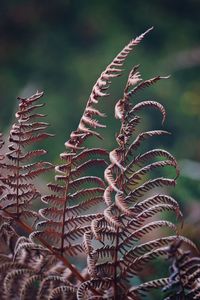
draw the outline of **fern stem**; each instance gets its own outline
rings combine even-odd
[[[66,210],[65,212],[67,205],[67,199],[68,189],[69,181],[71,170],[72,157],[71,159],[70,157],[70,162],[69,177],[68,175],[67,180],[65,184],[65,188],[64,199],[65,199],[63,211],[62,222],[61,239],[61,246],[60,253],[61,251],[61,256],[63,256],[64,240],[65,224],[65,216]],[[67,173],[66,174],[67,176]]]
[[[19,206],[19,174],[20,160],[19,162],[21,147],[20,148],[21,144],[21,124],[20,122],[19,131],[19,139],[18,143],[17,156],[17,164],[16,177],[17,181],[16,196],[17,205],[17,209],[16,214],[17,212],[17,217],[18,219],[20,215]]]
[[[117,277],[118,257],[119,233],[119,228],[117,228],[116,233],[115,253],[114,254],[114,278],[113,287],[114,291],[113,292],[114,300],[118,300]],[[128,103],[127,92],[129,87],[129,83],[128,80],[124,91],[124,95],[122,100],[124,104],[123,109],[121,123],[121,125],[119,133],[117,137],[118,138],[121,136],[125,137],[124,129],[126,122],[125,117],[125,113],[127,110],[125,106],[127,105],[128,108]],[[118,181],[119,187],[120,190],[124,192],[124,176],[123,171],[119,170],[118,169],[118,174],[116,174],[116,181]],[[120,164],[124,164],[125,155],[126,147],[125,139],[122,139],[122,141],[120,147],[117,149],[120,150],[121,157]]]

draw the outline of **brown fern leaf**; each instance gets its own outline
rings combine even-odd
[[[109,155],[110,161],[110,165],[105,169],[104,176],[108,184],[104,194],[104,199],[107,206],[104,210],[103,216],[100,216],[92,221],[90,232],[86,233],[85,248],[87,248],[88,262],[88,267],[90,270],[91,280],[82,284],[78,291],[81,291],[80,299],[85,296],[91,298],[91,290],[88,292],[88,287],[93,285],[95,279],[103,298],[105,293],[101,287],[104,283],[104,278],[108,278],[109,285],[108,289],[112,299],[137,299],[137,296],[153,288],[162,288],[169,280],[165,278],[143,283],[137,287],[128,287],[132,278],[138,276],[142,268],[151,261],[162,256],[167,256],[168,245],[173,242],[176,238],[177,229],[175,224],[167,220],[160,220],[160,214],[167,211],[174,213],[178,218],[182,217],[178,203],[171,197],[166,195],[153,193],[154,189],[175,185],[175,180],[179,174],[179,170],[175,158],[167,151],[160,149],[153,149],[135,156],[136,151],[140,149],[142,142],[150,137],[157,136],[161,136],[169,133],[163,130],[153,130],[140,133],[134,138],[133,134],[140,121],[140,117],[135,114],[145,107],[158,109],[161,113],[164,121],[166,116],[166,111],[162,104],[155,101],[143,101],[133,106],[130,102],[130,98],[138,91],[153,84],[159,80],[165,78],[159,76],[143,82],[138,71],[139,66],[135,66],[130,73],[124,91],[124,95],[117,103],[115,107],[115,117],[121,121],[121,127],[116,139],[119,147],[111,151]],[[160,177],[145,180],[147,175],[150,176],[155,169],[169,167],[175,168],[176,174],[175,179]],[[156,238],[151,239],[153,232],[159,230],[165,232],[165,237]],[[180,239],[191,246],[195,249],[195,245],[184,237],[180,237]],[[101,242],[102,246],[95,247],[93,243],[95,239]],[[167,231],[173,231],[174,235],[167,236]],[[154,161],[147,164],[150,159]],[[163,156],[163,160],[159,159]]]
[[[38,142],[52,135],[44,132],[48,125],[47,123],[34,121],[35,122],[30,123],[30,119],[34,119],[36,115],[31,113],[35,110],[43,106],[43,104],[34,104],[43,96],[43,92],[37,92],[36,94],[28,98],[23,99],[18,97],[19,103],[19,108],[16,117],[17,121],[12,127],[9,138],[10,143],[9,147],[10,151],[6,155],[6,161],[2,166],[8,174],[2,177],[2,181],[7,189],[3,194],[0,200],[1,210],[13,217],[19,219],[31,219],[37,217],[37,212],[32,211],[31,202],[39,197],[40,193],[39,192],[31,181],[40,175],[52,169],[52,164],[45,162],[26,163],[31,159],[37,158],[47,152],[44,150],[34,150],[25,152],[25,146]],[[40,118],[40,115],[36,116]]]
[[[156,108],[161,112],[162,116],[162,124],[163,124],[166,118],[166,111],[163,105],[158,102],[154,101],[153,101],[147,100],[149,101],[144,101],[137,104],[133,107],[129,113],[130,114],[135,114],[135,112],[139,111],[143,108],[148,107]]]
[[[76,288],[66,280],[64,282],[64,279],[62,277],[54,275],[46,277],[42,280],[37,296],[37,300],[43,299],[46,300],[53,299],[51,300],[60,299],[56,297],[59,296],[57,295],[64,296],[64,299],[73,299],[73,300],[77,299],[76,296]]]
[[[124,274],[126,274],[126,276],[130,278],[137,275],[143,268],[146,265],[151,261],[155,259],[163,256],[166,257],[167,255],[167,251],[168,247],[158,247],[158,248],[148,252],[143,255],[141,255],[135,259],[130,263],[125,266],[124,269],[121,274],[121,278],[123,278]],[[124,262],[121,263],[124,264]]]
[[[135,183],[140,180],[141,180],[142,177],[155,169],[160,168],[166,167],[167,166],[171,166],[176,168],[176,166],[177,166],[175,161],[165,160],[166,161],[161,161],[155,162],[145,166],[146,167],[141,168],[138,170],[134,172],[135,171],[130,172],[129,179],[129,185],[131,185]],[[180,175],[179,174],[179,170],[176,170],[176,176]]]
[[[86,117],[90,117],[90,118],[98,113],[94,112],[90,109],[93,109],[93,105],[97,103],[98,103],[100,97],[108,96],[105,92],[109,86],[110,82],[110,80],[114,77],[118,77],[122,71],[122,67],[124,62],[129,54],[134,48],[135,46],[139,44],[144,37],[152,28],[150,28],[145,32],[141,35],[135,39],[131,40],[129,44],[126,46],[124,48],[114,59],[107,67],[95,84],[92,90],[92,92],[89,98],[85,111],[81,120],[80,121],[77,132],[82,132],[82,122],[84,125],[84,118]],[[95,128],[96,126],[96,122],[94,122],[90,121],[88,125],[91,127]],[[102,115],[101,112],[100,115]]]
[[[76,164],[78,164],[78,165],[82,162],[89,157],[97,156],[97,157],[101,156],[99,157],[103,156],[107,157],[108,153],[106,150],[99,148],[92,148],[90,149],[86,149],[82,151],[76,155],[74,157]]]
[[[85,186],[83,185],[88,186],[90,183],[91,185],[95,184],[100,187],[103,188],[105,187],[105,185],[104,181],[100,178],[96,176],[85,176],[80,178],[79,178],[75,180],[73,180],[69,182],[69,186],[70,190],[73,190],[79,188],[81,186]]]
[[[157,279],[146,282],[134,287],[131,287],[127,293],[127,299],[139,299],[136,297],[140,296],[143,296],[148,292],[153,289],[160,289],[164,287],[168,284],[169,280],[168,278],[159,278],[161,279]]]
[[[132,172],[132,167],[139,165],[148,161],[152,159],[160,157],[164,157],[168,159],[169,161],[174,162],[175,165],[178,172],[178,167],[176,159],[171,155],[168,151],[160,149],[154,149],[149,151],[148,151],[141,155],[141,154],[137,156],[130,162],[126,168],[126,171],[127,173]]]
[[[130,203],[136,201],[137,198],[138,200],[138,197],[142,197],[145,193],[156,187],[169,186],[174,186],[175,184],[175,183],[174,179],[163,178],[161,177],[159,178],[155,178],[157,179],[150,180],[146,182],[137,188],[133,189],[128,195],[126,199],[128,203]]]
[[[143,81],[137,85],[134,89],[130,90],[127,94],[127,97],[131,97],[131,96],[136,94],[139,91],[145,89],[145,88],[150,86],[154,84],[158,81],[162,79],[167,79],[170,77],[168,76],[157,76],[148,80]]]
[[[165,134],[170,134],[169,132],[161,130],[151,130],[153,131],[144,132],[138,135],[136,138],[131,144],[128,148],[125,155],[128,156],[128,155],[132,156],[133,155],[133,151],[136,151],[140,146],[142,141],[143,141],[150,137],[157,136],[161,136]]]
[[[76,288],[72,286],[67,286],[63,284],[63,286],[60,286],[53,289],[50,294],[48,299],[51,300],[58,299],[56,298],[62,297],[63,299],[67,299],[71,300],[76,299]],[[64,281],[63,283],[65,283]]]
[[[95,106],[101,98],[107,96],[106,90],[108,89],[111,79],[120,75],[122,71],[122,67],[127,57],[136,45],[138,45],[143,38],[151,29],[149,29],[143,34],[129,43],[114,59],[101,74],[94,86],[90,95],[84,112],[79,123],[77,130],[72,132],[69,139],[65,144],[68,151],[61,153],[60,157],[65,163],[58,165],[55,169],[58,174],[56,177],[58,184],[50,184],[49,187],[55,194],[42,197],[42,201],[52,206],[40,210],[40,215],[45,218],[44,222],[38,224],[38,232],[33,234],[32,236],[42,237],[48,244],[51,241],[61,256],[66,255],[64,249],[68,249],[69,244],[69,240],[79,238],[85,233],[89,225],[93,219],[94,216],[88,217],[87,210],[100,202],[103,202],[104,186],[105,185],[102,179],[96,176],[88,175],[91,169],[107,166],[106,160],[108,155],[107,151],[100,148],[93,148],[89,149],[84,147],[84,143],[87,138],[91,136],[101,137],[95,128],[101,128],[105,127],[98,119],[106,115],[99,111]],[[80,227],[76,225],[79,221],[78,213],[84,214],[83,215]],[[62,226],[56,226],[53,230],[52,225],[55,220]],[[71,217],[78,219],[71,223]],[[71,244],[73,248],[72,240]]]
[[[178,204],[176,200],[175,200],[171,197],[167,195],[161,194],[157,194],[155,195],[147,198],[141,201],[137,201],[131,209],[135,210],[138,214],[138,212],[142,212],[144,208],[145,210],[149,208],[150,208],[155,205],[162,204],[166,204],[171,205],[176,208],[177,211],[180,212],[180,209]]]
[[[110,299],[108,298],[109,292],[109,290],[112,285],[112,281],[108,278],[103,278],[101,279],[95,279],[88,281],[84,282],[78,289],[77,294],[77,298],[78,300],[93,299],[93,296],[91,292],[91,288],[95,288],[95,290],[99,290],[98,289],[102,291],[101,293],[104,293],[104,298],[101,294],[94,297],[97,299],[101,299],[105,298]],[[106,297],[107,295],[108,297]]]
[[[142,226],[138,229],[138,228],[134,230],[127,236],[123,239],[121,243],[118,244],[120,245],[119,248],[125,246],[123,245],[133,246],[133,244],[146,234],[147,234],[154,230],[155,229],[164,227],[173,230],[175,233],[176,231],[176,226],[171,222],[161,220],[163,221],[154,221]],[[130,228],[134,225],[130,220],[129,224]],[[133,222],[134,224],[134,221]],[[143,224],[143,221],[142,222]]]
[[[128,251],[127,251],[124,249],[121,250],[122,254],[124,254],[123,259],[122,257],[122,262],[123,260],[129,263],[131,263],[133,260],[141,255],[145,254],[145,253],[153,250],[159,247],[166,246],[173,242],[175,240],[176,236],[168,236],[160,238],[147,242],[137,245],[133,247]],[[188,239],[184,237],[180,237],[180,240],[185,243],[191,247],[196,251],[197,250],[195,245]]]

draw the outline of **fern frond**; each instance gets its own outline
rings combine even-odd
[[[168,76],[156,76],[156,77],[143,81],[137,85],[134,89],[130,90],[127,94],[127,97],[131,97],[131,96],[136,94],[137,92],[142,90],[154,84],[158,81],[162,79],[167,79],[170,77]]]
[[[70,190],[73,190],[85,185],[94,184],[103,188],[105,187],[105,185],[104,181],[100,178],[96,176],[86,176],[79,178],[75,180],[71,180],[69,183],[69,186]]]
[[[166,118],[166,111],[163,105],[158,102],[149,100],[148,101],[144,101],[137,104],[133,107],[129,113],[131,116],[131,114],[135,114],[135,112],[139,111],[144,108],[149,107],[157,108],[160,111],[162,115],[162,124],[163,124]]]
[[[142,296],[146,294],[148,292],[153,289],[160,289],[164,287],[164,286],[168,284],[169,279],[167,278],[159,278],[161,279],[157,279],[146,282],[134,287],[131,287],[127,293],[127,299],[136,299],[135,297],[139,296],[138,295]]]
[[[161,168],[168,166],[171,166],[176,168],[177,166],[175,161],[166,160],[164,161],[160,161],[152,163],[134,172],[135,171],[129,172],[131,173],[127,175],[131,176],[129,178],[129,185],[133,184],[140,180],[143,176],[156,169]],[[177,175],[177,177],[179,173],[178,171],[180,170],[176,170]]]
[[[19,108],[16,117],[17,121],[12,127],[10,131],[9,142],[11,143],[8,147],[10,151],[5,156],[7,161],[1,166],[9,173],[2,177],[2,181],[7,190],[2,196],[0,200],[1,206],[1,210],[8,214],[11,214],[14,219],[34,219],[37,217],[37,213],[32,210],[31,203],[33,200],[37,199],[40,194],[37,190],[35,186],[31,181],[40,175],[52,169],[53,165],[47,162],[26,163],[31,159],[38,157],[45,154],[46,150],[34,150],[26,152],[24,147],[45,139],[53,135],[44,132],[48,125],[47,123],[34,121],[30,124],[30,120],[38,116],[31,115],[32,111],[43,106],[43,104],[32,104],[39,100],[44,94],[37,92],[36,94],[28,98],[23,99],[18,97],[19,103]]]
[[[26,274],[30,276],[25,282],[22,286],[22,288],[20,292],[20,298],[21,300],[25,300],[30,298],[30,294],[32,294],[35,286],[36,285],[43,279],[43,276],[41,275],[36,275],[38,274],[34,275],[29,273],[30,274]]]
[[[107,164],[105,160],[103,159],[91,159],[87,161],[77,167],[73,168],[71,171],[71,175],[73,179],[75,179],[81,175],[90,168],[93,167],[105,167]]]
[[[107,157],[108,153],[106,150],[99,148],[93,148],[89,149],[85,149],[76,155],[73,156],[74,161],[72,162],[79,165],[83,160],[88,159],[88,157],[96,156],[100,157],[102,156]]]
[[[151,159],[160,157],[164,157],[168,160],[174,162],[175,165],[178,172],[178,166],[176,160],[168,151],[161,149],[153,149],[149,151],[148,151],[143,154],[141,154],[137,156],[130,162],[126,168],[126,171],[128,174],[130,170],[131,172],[132,167],[137,166],[150,160]]]
[[[40,216],[45,220],[38,224],[38,232],[32,235],[40,237],[48,243],[50,239],[54,247],[59,250],[60,255],[64,255],[64,249],[69,246],[66,241],[78,238],[89,229],[85,223],[93,221],[93,215],[88,216],[87,210],[99,203],[103,201],[103,197],[105,184],[101,178],[94,176],[88,176],[87,172],[93,168],[105,167],[107,164],[106,159],[108,155],[107,151],[100,148],[93,148],[89,149],[84,147],[84,143],[87,138],[91,136],[96,136],[101,138],[101,136],[95,129],[105,127],[98,119],[106,116],[94,106],[99,102],[100,98],[108,96],[107,91],[111,82],[112,78],[117,77],[121,74],[123,64],[129,54],[134,48],[152,28],[146,31],[146,32],[130,42],[113,60],[102,73],[93,88],[80,121],[77,129],[71,133],[70,138],[65,144],[68,151],[61,153],[60,157],[65,163],[56,166],[55,170],[57,174],[55,178],[59,184],[49,184],[50,189],[55,193],[49,196],[43,196],[42,201],[51,206],[40,210]],[[81,219],[76,214],[85,212]],[[52,228],[55,220],[60,224]],[[88,187],[89,182],[92,186]]]
[[[118,148],[112,150],[109,155],[110,161],[110,165],[105,169],[104,176],[108,185],[104,192],[104,200],[107,207],[104,210],[104,214],[91,221],[91,230],[85,234],[85,239],[84,243],[88,257],[88,267],[90,271],[91,280],[81,285],[84,290],[84,294],[81,289],[80,299],[85,296],[90,297],[91,291],[87,291],[90,285],[94,287],[93,282],[97,283],[99,287],[104,283],[104,278],[108,278],[109,285],[108,289],[112,299],[136,299],[138,295],[153,288],[161,288],[168,282],[168,278],[153,280],[135,287],[127,289],[133,277],[138,276],[143,267],[156,258],[168,255],[168,245],[176,240],[177,229],[176,225],[169,221],[160,219],[160,214],[167,211],[173,212],[179,219],[183,216],[177,203],[172,197],[161,194],[150,195],[156,187],[161,187],[174,186],[177,178],[179,174],[179,170],[175,158],[167,151],[160,149],[153,149],[135,156],[136,151],[140,149],[142,142],[151,137],[169,134],[169,132],[162,130],[153,130],[139,133],[136,137],[133,136],[136,127],[139,123],[141,119],[135,113],[146,107],[158,109],[162,115],[162,124],[166,117],[166,112],[164,106],[158,102],[154,101],[143,101],[133,106],[130,102],[131,96],[136,94],[136,92],[150,86],[161,79],[168,78],[158,76],[146,81],[142,81],[141,76],[138,70],[140,66],[135,66],[129,75],[124,91],[124,95],[117,103],[115,107],[115,117],[121,121],[121,127],[116,139]],[[176,172],[175,179],[161,177],[146,179],[146,175],[150,176],[152,172],[157,169],[168,167],[174,168]],[[165,233],[164,237],[152,239],[151,234],[158,230]],[[95,248],[93,242],[96,238],[102,245]],[[193,244],[187,239],[180,237],[181,240],[191,245]],[[173,231],[174,235],[167,236],[169,231]],[[146,163],[152,159],[155,161]],[[165,159],[160,160],[161,156]]]
[[[126,199],[128,203],[130,203],[135,201],[139,198],[137,197],[142,197],[145,193],[156,187],[169,186],[175,186],[175,182],[174,179],[170,179],[161,177],[159,178],[155,178],[157,179],[150,180],[146,182],[137,188],[136,188],[129,193]]]
[[[138,135],[137,137],[131,144],[128,148],[125,155],[128,156],[128,155],[132,156],[133,155],[133,151],[136,151],[140,146],[142,141],[143,141],[150,137],[157,136],[161,136],[165,134],[170,134],[169,132],[162,130],[152,130],[154,131],[150,131],[144,132]]]
[[[99,290],[98,289],[105,292],[105,293],[108,291],[112,284],[112,281],[108,278],[104,278],[102,279],[94,279],[90,281],[85,281],[87,282],[82,283],[78,289],[77,294],[77,298],[78,300],[91,299],[92,296],[90,290],[91,292],[91,288],[94,288],[95,290]],[[102,296],[97,296],[99,295],[95,296],[96,299],[102,299]]]
[[[161,220],[157,221],[150,222],[145,225],[141,226],[141,228],[134,230],[131,234],[124,238],[122,242],[120,243],[119,244],[119,249],[122,245],[122,247],[127,246],[133,246],[134,243],[139,240],[146,234],[150,233],[151,232],[155,229],[160,228],[167,228],[173,230],[175,233],[176,231],[176,227],[172,222],[166,221]],[[129,225],[128,223],[129,226],[131,226],[131,220]]]
[[[67,299],[71,300],[76,299],[76,288],[72,286],[68,286],[62,285],[64,286],[57,287],[52,290],[49,296],[48,300],[53,300],[58,298],[61,297],[65,299]]]

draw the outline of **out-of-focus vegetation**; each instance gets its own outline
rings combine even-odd
[[[168,117],[164,128],[172,132],[172,136],[168,139],[162,139],[161,143],[181,162],[182,175],[174,192],[176,198],[182,205],[186,216],[186,223],[191,224],[192,221],[199,224],[200,217],[199,196],[200,187],[199,183],[200,177],[200,141],[199,137],[200,117],[200,16],[200,0],[135,1],[131,0],[85,1],[59,0],[55,1],[23,0],[1,0],[0,7],[0,67],[0,127],[2,131],[7,129],[11,122],[16,103],[16,95],[23,96],[31,95],[37,89],[45,91],[47,104],[46,111],[53,130],[57,137],[49,142],[49,159],[56,161],[63,146],[71,131],[75,129],[81,115],[91,88],[99,74],[121,48],[132,38],[151,26],[155,27],[154,31],[149,35],[139,47],[136,54],[132,55],[126,67],[127,73],[134,64],[140,63],[144,80],[157,74],[164,75],[171,74],[171,78],[148,90],[148,98],[157,99],[167,107]],[[113,110],[114,104],[119,97],[124,80],[116,81],[112,88],[112,95],[102,105],[109,118],[107,122],[108,129],[105,134],[105,144],[111,150],[116,130],[116,124],[113,117]],[[145,118],[147,128],[156,128],[160,122],[159,115],[149,111]],[[199,240],[200,232],[200,225],[191,230],[190,225],[186,225],[186,235]],[[140,100],[146,96],[144,92]]]

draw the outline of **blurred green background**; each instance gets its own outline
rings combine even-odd
[[[159,83],[138,96],[138,101],[144,99],[153,99],[161,102],[167,108],[168,116],[164,128],[172,132],[170,138],[162,138],[160,145],[175,155],[180,164],[181,170],[181,176],[173,193],[183,208],[186,218],[185,234],[198,242],[200,234],[200,210],[199,204],[200,186],[200,140],[199,136],[200,120],[200,0],[135,1],[131,0],[81,1],[58,0],[52,1],[40,0],[1,0],[0,7],[0,113],[0,127],[3,132],[7,131],[14,117],[17,96],[29,96],[38,89],[45,91],[45,100],[47,104],[45,111],[52,126],[50,131],[56,134],[55,138],[47,143],[49,150],[48,159],[57,163],[59,157],[59,153],[64,150],[64,142],[68,139],[70,132],[76,128],[93,85],[100,74],[107,65],[129,40],[145,31],[149,27],[154,26],[154,29],[136,49],[126,63],[124,75],[128,74],[132,66],[139,63],[143,79],[147,79],[157,75],[171,75],[170,79]],[[112,95],[101,103],[102,109],[109,117],[106,122],[108,129],[104,133],[106,148],[111,149],[117,129],[113,111],[114,105],[121,95],[126,76],[115,80],[110,91]],[[160,127],[161,118],[159,114],[150,110],[145,116],[144,127],[149,130]],[[191,223],[199,225],[191,227]]]

